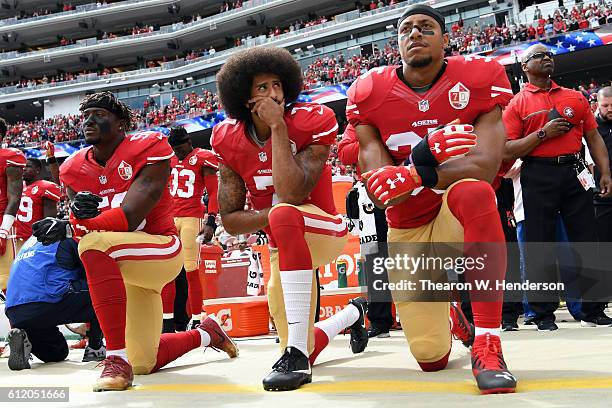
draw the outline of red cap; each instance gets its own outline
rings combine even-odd
[[[585,108],[584,101],[578,97],[570,96],[571,97],[566,97],[559,101],[555,102],[555,108],[563,118],[564,118],[570,123],[574,125],[579,125],[584,119]]]

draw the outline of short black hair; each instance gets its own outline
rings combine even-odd
[[[81,102],[79,108],[81,112],[89,108],[96,107],[105,109],[115,114],[123,124],[123,130],[127,132],[133,129],[134,122],[134,118],[132,110],[127,105],[121,101],[113,94],[107,91],[102,91],[86,96]]]
[[[40,171],[42,171],[43,166],[41,161],[39,159],[35,158],[28,158],[27,161],[28,162],[34,167],[36,168]]]
[[[294,102],[298,97],[303,88],[303,80],[301,67],[287,49],[272,47],[255,47],[235,54],[228,58],[216,77],[220,101],[228,116],[241,121],[248,121],[251,117],[251,112],[246,105],[249,99],[254,76],[260,74],[275,74],[281,79],[286,104]]]
[[[168,143],[172,146],[180,145],[189,141],[190,139],[187,132],[185,128],[181,126],[175,126],[171,127],[168,139]]]
[[[4,138],[6,135],[8,130],[8,126],[6,121],[2,118],[0,118],[0,137]]]

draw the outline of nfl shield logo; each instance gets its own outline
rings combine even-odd
[[[104,184],[103,185],[107,183],[107,179],[106,176],[102,175],[100,177],[99,175],[99,180],[100,184]]]
[[[120,177],[124,180],[129,180],[132,178],[133,172],[131,165],[127,163],[123,160],[118,167],[118,172]]]
[[[259,152],[259,160],[262,162],[266,162],[267,160],[267,156],[266,152]]]
[[[451,88],[448,94],[449,98],[450,105],[455,109],[464,109],[468,105],[470,97],[470,90],[461,83],[459,82]]]
[[[424,112],[428,111],[429,109],[429,101],[427,100],[420,100],[418,104],[419,111]]]

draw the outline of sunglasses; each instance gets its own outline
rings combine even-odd
[[[551,51],[547,51],[545,52],[537,52],[533,54],[525,60],[525,63],[533,59],[538,59],[543,60],[545,56],[552,60],[554,55]]]

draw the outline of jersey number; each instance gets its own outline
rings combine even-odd
[[[253,177],[257,190],[267,190],[268,187],[272,187],[273,185],[273,177],[271,176],[255,176]],[[278,204],[278,197],[276,193],[273,193],[272,202],[272,206]]]
[[[171,174],[171,183],[170,192],[173,197],[177,196],[180,198],[191,198],[194,194],[194,187],[196,176],[192,170],[188,169],[183,169],[179,171],[175,168],[173,168]],[[181,185],[179,188],[179,183]]]
[[[32,221],[33,217],[33,200],[29,197],[23,196],[20,202],[19,212],[17,215],[17,219],[22,222],[28,222]]]
[[[123,193],[118,193],[112,196],[112,200],[111,198],[109,202],[109,196],[101,196],[102,200],[99,204],[98,207],[99,209],[103,209],[110,206],[111,210],[113,208],[118,208],[122,203],[127,193],[128,192],[121,192]]]

